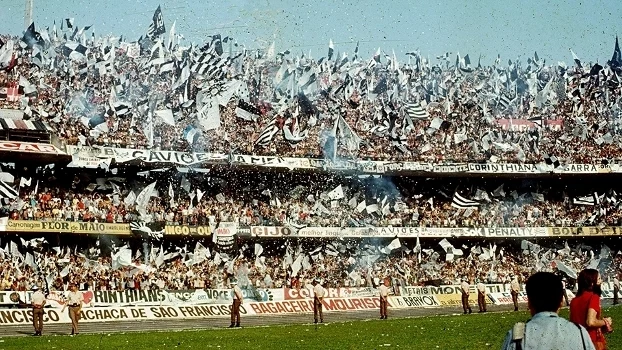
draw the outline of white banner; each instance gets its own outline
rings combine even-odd
[[[194,153],[170,151],[142,150],[105,147],[82,147],[67,145],[67,154],[90,158],[95,157],[103,159],[112,159],[120,163],[135,160],[140,160],[146,162],[150,162],[171,163],[183,165],[192,165],[202,163],[223,163],[228,161],[228,155],[215,153]]]
[[[326,288],[326,298],[338,298],[361,297],[376,297],[380,295],[377,289],[369,287],[343,287],[341,288]],[[314,294],[312,289],[304,288],[297,289],[293,288],[283,288],[284,300],[313,299]]]
[[[227,304],[232,302],[232,293],[230,289],[198,289],[196,290],[180,290],[176,291],[156,290],[96,291],[83,291],[84,307],[109,307],[132,306],[178,306],[212,304]],[[250,302],[279,301],[284,299],[284,289],[242,289],[245,301]],[[20,302],[30,304],[32,292],[8,292],[2,291],[0,295],[0,304],[16,304]],[[62,308],[65,304],[65,292],[51,291],[47,297],[47,305],[55,308]]]
[[[495,305],[513,304],[512,295],[511,297],[511,292],[507,291],[509,292],[495,293],[491,293],[488,295]],[[521,291],[518,295],[518,302],[521,303],[527,303],[527,296],[526,292]]]
[[[72,156],[72,161],[66,166],[70,167],[74,167],[94,169],[98,168],[102,163],[111,160],[109,159],[103,159],[95,157],[82,156],[78,154]]]
[[[544,227],[527,228],[519,227],[495,228],[439,228],[417,227],[348,227],[344,228],[338,227],[305,227],[296,231],[288,227],[276,226],[251,226],[251,235],[257,237],[315,237],[332,238],[351,237],[355,238],[378,237],[393,238],[397,237],[401,238],[432,237],[438,238],[465,237],[507,238],[530,237],[549,237],[549,230]]]
[[[388,298],[390,307],[399,308],[410,308],[433,307],[440,307],[442,306],[440,302],[435,295],[423,295],[421,296],[391,296]]]
[[[595,173],[617,173],[622,171],[619,165],[593,164],[567,164],[561,165],[556,168],[543,162],[530,164],[508,163],[459,163],[437,164],[413,162],[374,161],[364,160],[341,160],[333,161],[322,159],[248,155],[215,153],[196,153],[104,147],[80,147],[72,145],[67,145],[67,154],[88,158],[114,159],[118,162],[125,162],[133,160],[190,165],[202,163],[217,164],[233,164],[241,166],[298,169],[347,170],[357,170],[362,172],[382,174],[387,173],[451,173],[494,174],[525,174],[558,173],[584,174]]]
[[[400,294],[403,296],[413,296],[430,295],[434,296],[452,294],[461,294],[462,290],[460,285],[446,285],[442,286],[412,286],[400,287]],[[487,294],[498,293],[509,291],[509,284],[486,284],[485,286]],[[470,293],[473,294],[477,293],[475,285],[470,285]]]
[[[163,306],[113,307],[103,307],[83,308],[81,311],[81,317],[80,322],[101,322],[124,321],[153,320],[180,319],[198,319],[216,317],[230,317],[230,304],[214,304],[212,305],[176,306]],[[0,309],[0,324],[9,325],[28,325],[32,324],[32,309]],[[67,309],[63,312],[58,309],[52,309],[46,308],[44,311],[44,323],[71,323]],[[241,315],[254,315],[253,309],[244,303],[240,308]]]

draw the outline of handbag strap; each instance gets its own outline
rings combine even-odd
[[[573,322],[577,327],[579,330],[581,336],[582,342],[583,350],[586,350],[585,340],[584,337],[581,327],[578,323],[574,322]]]

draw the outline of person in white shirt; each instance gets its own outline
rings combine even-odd
[[[466,278],[462,278],[461,288],[462,296],[461,298],[464,314],[467,314],[467,310],[470,315],[472,312],[472,310],[469,304],[469,296],[470,292],[469,287],[470,289],[469,283],[468,283]]]
[[[78,322],[80,318],[81,309],[84,301],[82,292],[78,291],[76,284],[70,284],[70,290],[67,294],[67,302],[65,306],[69,305],[69,316],[72,322],[72,330],[71,335],[75,335],[79,334],[78,327]],[[63,307],[62,313],[66,307]]]
[[[318,277],[315,281],[315,285],[313,290],[314,292],[314,323],[318,324],[318,315],[321,323],[323,323],[323,305],[322,303],[326,293],[325,289],[322,286]]]
[[[520,286],[518,280],[516,276],[512,276],[512,280],[510,285],[511,289],[511,294],[514,306],[514,311],[518,311],[518,295],[520,290]]]
[[[388,284],[389,284],[388,280],[384,280],[384,283],[379,286],[380,309],[380,319],[387,319],[388,298],[389,292]]]
[[[486,308],[486,291],[484,283],[480,280],[479,280],[476,286],[477,287],[478,295],[478,304],[479,312],[482,313],[487,311]]]
[[[43,316],[44,312],[43,309],[46,303],[46,298],[44,294],[40,291],[36,285],[32,287],[33,293],[31,297],[31,302],[33,310],[33,324],[35,332],[34,335],[37,336],[42,336],[43,320]]]
[[[243,297],[242,290],[237,286],[237,281],[233,280],[230,283],[232,287],[232,294],[233,302],[231,312],[231,323],[229,327],[230,328],[236,327],[240,327],[240,306],[243,302]]]

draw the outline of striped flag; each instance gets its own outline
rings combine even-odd
[[[453,198],[451,206],[458,209],[478,208],[479,207],[479,203],[475,201],[467,199],[460,195],[459,193],[455,192]]]
[[[269,144],[279,131],[279,127],[276,124],[276,118],[275,118],[268,124],[259,136],[255,142],[256,145],[265,146]]]
[[[429,117],[428,112],[422,107],[420,102],[416,103],[410,104],[405,105],[405,110],[408,115],[413,119],[428,119]]]
[[[235,111],[237,116],[243,120],[255,122],[259,119],[260,110],[255,106],[240,99],[238,103],[238,106]]]
[[[573,204],[576,205],[581,205],[592,206],[597,205],[601,203],[601,197],[605,197],[604,196],[599,196],[597,192],[595,192],[591,195],[582,197],[575,197],[573,200]]]
[[[131,105],[121,102],[115,102],[113,105],[114,111],[117,116],[121,116],[125,115],[129,113],[131,109]]]
[[[18,192],[6,183],[2,181],[0,181],[0,198],[4,198],[13,199],[17,197],[18,196]]]
[[[50,132],[51,130],[47,125],[42,122],[38,121],[0,118],[0,129],[10,130],[14,129],[23,130],[39,131],[44,132]]]
[[[501,110],[505,110],[509,108],[513,101],[507,95],[503,94],[499,99],[498,104]]]

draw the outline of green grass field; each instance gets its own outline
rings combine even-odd
[[[513,312],[448,316],[435,316],[405,319],[358,321],[320,325],[293,325],[232,329],[215,329],[200,331],[159,332],[92,335],[84,334],[76,337],[60,336],[28,337],[5,337],[0,340],[0,349],[59,349],[129,349],[133,350],[148,349],[322,349],[385,349],[389,348],[410,349],[499,349],[507,331],[515,322],[527,320],[529,316],[526,311]],[[607,336],[611,349],[622,349],[622,336],[620,332],[615,332]],[[607,315],[613,317],[615,329],[616,321],[622,322],[622,307],[613,307],[603,311]],[[562,316],[567,317],[567,311],[563,310]]]

